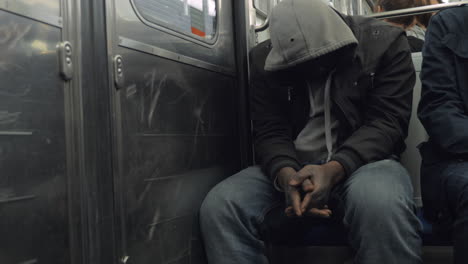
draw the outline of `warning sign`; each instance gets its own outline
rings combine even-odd
[[[205,16],[203,10],[200,10],[194,7],[190,7],[191,27],[192,33],[199,36],[204,37],[206,36],[205,27]]]

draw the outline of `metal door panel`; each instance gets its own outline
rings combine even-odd
[[[0,162],[0,263],[70,263],[68,212],[68,184],[66,170],[65,124],[64,109],[64,84],[58,75],[58,64],[56,46],[61,40],[61,29],[4,11],[0,10]]]
[[[122,56],[125,85],[113,88],[114,116],[114,134],[115,154],[114,159],[115,191],[117,223],[120,228],[118,233],[119,257],[122,262],[143,264],[148,263],[206,263],[198,226],[198,210],[207,192],[217,183],[237,170],[240,164],[240,151],[238,135],[238,113],[239,93],[236,81],[232,4],[230,0],[218,0],[218,36],[213,46],[160,27],[152,27],[143,23],[135,12],[129,0],[107,0],[108,9],[107,17],[110,63],[116,55]],[[115,80],[112,73],[110,79]]]
[[[207,192],[218,182],[235,171],[239,164],[237,133],[237,94],[235,80],[231,77],[144,53],[123,48],[118,48],[114,51],[125,59],[125,69],[126,87],[116,92],[116,143],[120,152],[117,156],[119,175],[116,180],[116,199],[122,201],[117,209],[121,217],[123,254],[129,256],[128,263],[191,263],[197,263],[203,257],[198,230],[197,213],[203,199]]]
[[[235,73],[234,41],[233,26],[232,7],[229,0],[218,0],[218,35],[216,41],[213,45],[204,43],[193,38],[184,36],[164,27],[159,27],[155,28],[145,24],[142,19],[138,16],[132,5],[131,0],[115,0],[115,37],[114,41],[125,47],[134,49],[141,50],[141,46],[148,45],[156,50],[156,55],[191,64],[201,64],[201,67],[207,67],[211,70],[218,68],[225,72]],[[144,45],[132,44],[134,42],[145,44]],[[148,52],[148,48],[142,51]],[[131,41],[124,41],[127,39]]]

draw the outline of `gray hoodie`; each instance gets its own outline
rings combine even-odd
[[[276,71],[289,69],[300,64],[311,61],[320,57],[338,50],[346,46],[358,44],[352,31],[339,15],[330,7],[320,0],[283,0],[272,11],[270,29],[272,48],[266,60],[265,71]],[[337,141],[337,131],[339,124],[331,110],[330,90],[334,71],[332,70],[324,79],[306,78],[309,88],[310,112],[309,121],[294,142],[298,156],[302,162],[318,162],[330,160]],[[319,69],[310,68],[311,73]]]
[[[270,18],[270,30],[272,49],[266,60],[265,67],[265,71],[274,71],[286,69],[317,58],[352,44],[357,44],[357,40],[351,30],[340,16],[330,7],[320,0],[283,0],[273,9]]]

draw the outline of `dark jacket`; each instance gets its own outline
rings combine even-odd
[[[433,17],[426,35],[426,44],[423,51],[423,62],[421,74],[422,86],[422,93],[418,113],[419,117],[430,137],[429,147],[437,149],[437,153],[423,152],[423,158],[440,160],[468,154],[468,6],[441,11]]]
[[[333,109],[340,122],[338,147],[332,159],[342,163],[348,176],[361,166],[371,162],[389,158],[393,155],[399,155],[405,149],[404,140],[406,138],[411,111],[413,89],[415,82],[415,73],[409,46],[404,31],[388,24],[371,18],[342,16],[346,23],[352,30],[359,43],[353,60],[348,64],[344,64],[337,68],[332,86]],[[256,157],[271,178],[283,167],[292,167],[297,170],[301,168],[293,142],[308,121],[310,105],[307,88],[304,78],[298,78],[289,72],[268,72],[264,70],[265,60],[271,48],[271,42],[265,41],[251,51],[251,79],[254,138]]]
[[[440,12],[432,18],[426,34],[426,40],[423,52],[423,62],[421,74],[422,86],[422,94],[418,111],[419,117],[429,135],[429,141],[422,145],[421,150],[423,161],[421,180],[423,201],[425,206],[425,214],[428,219],[436,223],[447,222],[448,214],[442,182],[442,171],[449,163],[459,160],[468,161],[468,6],[444,10]]]

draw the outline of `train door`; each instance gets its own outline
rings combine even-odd
[[[197,212],[206,193],[215,184],[238,169],[240,162],[238,130],[238,99],[232,0],[107,0],[107,19],[109,62],[113,69],[109,79],[112,83],[114,160],[115,201],[119,258],[122,263],[203,263],[204,254],[200,241]]]
[[[74,154],[71,134],[72,96],[70,79],[73,75],[73,55],[72,45],[68,41],[70,21],[67,1],[57,0],[0,0],[0,240],[0,263],[21,263],[25,264],[44,263],[80,263],[78,231],[80,220],[75,209],[79,207],[73,200],[75,179],[71,172],[71,161]]]

